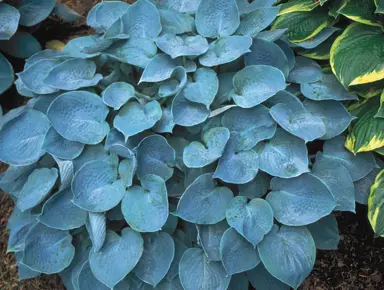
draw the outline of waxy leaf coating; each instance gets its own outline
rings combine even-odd
[[[17,30],[19,23],[20,18],[20,14],[18,10],[12,6],[1,2],[0,7],[0,40],[7,40],[11,38]]]

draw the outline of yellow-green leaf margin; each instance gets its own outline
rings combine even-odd
[[[292,0],[282,4],[279,12],[278,16],[283,15],[288,13],[297,12],[311,11],[312,10],[319,5],[320,5],[320,1],[306,0]]]
[[[362,23],[368,25],[378,26],[380,27],[381,25],[378,20],[378,18],[374,14],[376,7],[372,0],[347,0],[341,7],[337,12],[342,15],[354,21]]]
[[[360,23],[353,23],[347,27],[344,31],[334,42],[331,48],[330,55],[330,62],[333,72],[340,81],[345,87],[375,82],[384,78],[384,33],[382,29],[378,27],[365,25]]]
[[[384,237],[384,170],[382,170],[376,177],[373,185],[371,186],[370,193],[368,200],[368,218],[373,229],[376,235],[376,236],[380,236]]]

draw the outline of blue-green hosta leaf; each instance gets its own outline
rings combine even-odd
[[[355,199],[358,203],[366,205],[368,204],[368,200],[371,186],[374,184],[375,178],[379,173],[381,169],[375,168],[370,172],[370,173],[361,179],[355,182],[354,181],[355,189]]]
[[[177,12],[177,11],[166,9],[159,9],[161,23],[162,25],[162,29],[161,34],[180,34],[192,32],[194,29],[194,19],[191,15]]]
[[[132,156],[131,158],[125,159],[121,161],[118,168],[118,172],[120,176],[120,177],[123,181],[125,186],[128,187],[132,186],[133,178],[136,171],[137,163],[136,157]]]
[[[210,112],[205,105],[198,103],[192,102],[186,99],[184,89],[183,89],[174,97],[172,105],[172,113],[175,124],[186,127],[189,127],[203,123],[209,116]]]
[[[90,146],[85,146],[85,148],[78,158],[77,157],[74,161],[73,159],[74,168],[74,172],[77,172],[84,164],[92,161],[103,160],[107,160],[111,158],[109,152],[105,150],[103,145],[101,144],[96,144],[98,145]]]
[[[278,7],[262,7],[264,8],[259,8],[249,13],[242,15],[240,25],[235,33],[242,35],[246,35],[252,37],[254,37],[260,32],[270,25],[277,16],[280,8]],[[259,1],[254,1],[257,2]]]
[[[285,88],[286,86],[284,75],[280,70],[274,67],[265,65],[252,65],[246,67],[235,74],[233,79],[234,89],[231,96],[237,105],[244,108],[251,108],[263,102]]]
[[[220,250],[220,242],[224,232],[228,229],[228,225],[225,219],[223,221],[210,225],[196,225],[198,232],[198,239],[209,261],[221,261]]]
[[[162,27],[160,20],[160,16],[159,12],[154,4],[147,0],[139,0],[130,6],[127,12],[122,16],[123,28],[125,34],[129,35],[129,37],[136,37],[143,38],[154,39],[161,33]]]
[[[38,40],[34,36],[27,32],[23,31],[18,31],[8,40],[0,40],[0,50],[12,56],[17,58],[21,58],[25,59],[30,57],[41,50],[41,46]]]
[[[267,174],[261,171],[259,171],[255,178],[251,181],[249,183],[243,184],[238,185],[239,193],[240,196],[243,196],[249,198],[247,199],[252,199],[261,197],[266,194],[268,190],[270,185],[270,181],[271,177]]]
[[[213,107],[216,108],[225,103],[229,102],[231,98],[230,92],[233,90],[233,76],[235,75],[234,71],[229,73],[225,73],[218,75],[218,79],[219,83],[218,91],[216,95],[215,99],[213,103]]]
[[[92,248],[94,252],[98,252],[102,247],[104,244],[106,237],[107,233],[106,226],[106,216],[104,212],[100,213],[89,212],[89,218],[86,223],[86,228],[88,232],[90,239],[92,242]]]
[[[179,277],[184,290],[205,290],[218,289],[222,290],[227,289],[230,282],[230,276],[226,272],[221,262],[209,261],[202,249],[196,248],[189,248],[183,255],[180,261],[179,272]]]
[[[44,143],[42,149],[54,156],[59,158],[72,160],[80,155],[84,148],[84,144],[76,141],[71,141],[66,139],[59,134],[57,132],[53,127],[51,127],[45,137]]]
[[[35,226],[37,222],[34,215],[31,214],[30,211],[22,212],[17,209],[13,212],[12,222],[8,223],[7,227],[10,231],[10,234],[8,240],[7,253],[12,252],[19,252],[24,250],[25,246],[25,240],[31,228]]]
[[[40,112],[33,110],[26,110],[3,125],[0,131],[0,151],[0,160],[8,164],[18,166],[29,165],[34,163],[43,155],[42,148],[45,136],[48,131],[50,126],[48,118]]]
[[[257,250],[233,228],[228,228],[224,233],[221,240],[220,245],[220,253],[223,265],[228,275],[232,275],[237,273],[241,273],[254,268],[260,263],[260,259]]]
[[[207,40],[203,37],[199,35],[195,36],[178,36],[170,33],[166,33],[159,37],[156,41],[157,46],[163,51],[169,55],[174,58],[181,56],[197,56],[203,54],[208,50],[209,46]]]
[[[175,124],[173,120],[172,111],[171,105],[162,108],[162,116],[161,118],[155,125],[152,129],[154,132],[161,133],[172,133],[173,129],[175,126]]]
[[[115,22],[117,20],[127,12],[130,5],[122,1],[107,1],[99,3],[92,8],[88,13],[87,20],[87,24],[95,29],[97,33],[101,33],[108,30]]]
[[[329,101],[323,101],[319,102],[317,101],[305,100],[303,103],[304,107],[315,116],[322,119],[326,129],[326,133],[318,139],[330,139],[339,135],[346,130],[355,117],[351,116],[350,114],[341,102],[331,100]]]
[[[132,98],[135,96],[135,90],[133,86],[127,83],[123,82],[115,82],[107,87],[102,93],[102,98],[104,103],[109,106],[113,108],[114,110],[118,110],[126,103]]]
[[[148,63],[154,58],[157,52],[157,48],[155,43],[152,40],[143,38],[130,38],[128,39],[115,42],[115,43],[103,52],[114,59],[124,63],[133,65],[145,68]]]
[[[222,221],[225,217],[225,212],[233,196],[232,191],[226,187],[217,186],[217,182],[213,178],[213,173],[207,173],[200,176],[188,187],[179,200],[176,212],[176,215],[185,220],[191,222],[198,224],[214,224]]]
[[[101,290],[108,290],[109,288],[99,281],[94,275],[91,269],[89,261],[85,260],[82,264],[79,265],[77,271],[78,271],[77,276],[77,289],[82,290],[88,289]]]
[[[215,71],[211,69],[207,68],[200,68],[194,73],[192,81],[187,82],[187,83],[183,90],[183,94],[186,99],[192,102],[204,104],[208,109],[215,97],[218,91],[219,84],[217,76]]]
[[[72,161],[66,160],[62,160],[58,158],[54,157],[54,159],[57,164],[59,168],[60,180],[61,183],[59,189],[60,191],[67,188],[71,186],[72,180],[74,176],[74,165]]]
[[[252,199],[249,203],[246,197],[242,196],[237,196],[230,203],[226,211],[226,217],[228,224],[232,227],[250,243],[255,247],[271,229],[273,225],[273,212],[271,207],[267,201],[259,198]]]
[[[96,65],[93,61],[86,59],[69,59],[57,65],[51,70],[48,73],[43,82],[44,84],[49,86],[55,88],[63,90],[76,90],[80,88],[87,87],[91,87],[96,85],[102,78],[102,74],[96,74]]]
[[[95,277],[111,289],[115,287],[127,275],[131,272],[138,262],[143,253],[144,245],[144,241],[140,234],[129,228],[124,228],[121,233],[121,236],[112,231],[108,231],[107,233],[105,242],[102,248],[97,252],[90,250],[89,260],[90,266]]]
[[[223,154],[219,161],[218,165],[214,174],[214,178],[218,178],[227,183],[242,184],[249,182],[254,179],[257,174],[259,167],[259,158],[256,152],[252,150],[243,150],[242,138],[240,137],[240,133],[236,132],[232,132],[229,140],[227,143]]]
[[[334,215],[331,214],[325,217],[314,223],[307,226],[307,227],[311,234],[314,240],[317,249],[326,250],[338,250],[338,245],[340,238],[337,221]]]
[[[55,0],[42,0],[38,1],[30,0],[22,0],[18,6],[18,10],[21,16],[20,19],[20,24],[24,26],[32,26],[37,24],[46,19],[51,13],[55,6],[56,2]]]
[[[293,51],[289,45],[285,42],[281,40],[277,40],[276,43],[281,49],[284,53],[288,61],[289,71],[291,71],[294,67],[296,61],[295,59],[295,55]]]
[[[31,98],[37,96],[30,90],[29,90],[21,80],[19,77],[14,83],[16,87],[17,92],[22,96],[28,97]],[[9,77],[9,74],[7,73],[7,69],[4,69],[5,73],[2,77],[1,75],[2,80],[4,83],[5,84],[7,83],[7,77]],[[3,93],[6,89],[6,85],[4,85],[3,89],[4,89]],[[12,78],[15,78],[13,76],[12,74]],[[14,79],[12,79],[13,82]],[[35,101],[34,99],[35,103],[37,100]],[[11,83],[10,85],[12,85]],[[12,69],[13,71],[13,68]]]
[[[23,255],[24,254],[23,251],[20,251],[15,253],[17,266],[18,276],[18,278],[20,281],[33,278],[39,277],[42,274],[29,268],[23,264],[21,262]]]
[[[28,175],[36,168],[36,164],[31,164],[33,165],[21,166],[17,166],[9,165],[6,171],[2,173],[0,173],[0,184],[3,184],[8,183],[14,181],[24,174],[28,174]]]
[[[259,166],[261,170],[273,176],[276,176],[284,178],[290,178],[298,176],[309,171],[308,166],[308,153],[304,141],[288,133],[281,129],[277,129],[276,134],[269,140],[257,145],[255,149],[259,156]]]
[[[92,58],[96,56],[100,55],[100,53],[85,53],[84,50],[85,50],[89,47],[91,47],[98,44],[98,39],[94,36],[88,35],[90,36],[81,36],[73,39],[68,42],[65,46],[63,50],[65,56],[79,58]]]
[[[4,92],[13,84],[14,80],[14,71],[12,66],[6,58],[0,53],[0,95]],[[0,8],[1,10],[1,5]]]
[[[249,49],[252,44],[252,39],[248,36],[244,36],[234,35],[232,36],[220,37],[220,38],[210,43],[208,51],[206,53],[199,57],[200,64],[207,67],[211,67],[231,62],[237,59],[241,56],[250,51]]]
[[[56,3],[53,13],[57,16],[65,23],[70,22],[74,22],[80,20],[82,17],[83,16],[79,14],[64,4],[60,3]]]
[[[240,16],[238,8],[235,0],[208,0],[206,1],[201,1],[196,12],[196,26],[197,32],[201,35],[205,37],[214,38],[218,38],[232,35],[236,30],[240,23]]]
[[[232,276],[231,275],[231,280],[227,290],[245,290],[249,289],[249,282],[245,272],[244,273],[236,274]]]
[[[268,108],[262,105],[259,105],[252,108],[247,109],[236,107],[232,108],[225,112],[222,118],[221,122],[224,127],[228,128],[231,132],[235,131],[240,133],[240,136],[242,144],[242,150],[248,150],[252,148],[261,141],[272,138],[275,133],[277,125],[271,117]]]
[[[304,227],[292,227],[282,226],[279,230],[276,225],[272,230],[263,240],[259,245],[258,248],[261,260],[266,268],[274,277],[296,289],[312,271],[316,258],[316,252],[315,243],[309,231]]]
[[[292,112],[296,112],[300,111],[305,110],[305,109],[302,103],[299,98],[289,92],[285,90],[279,92],[274,96],[270,98],[265,102],[266,106],[272,107],[277,104],[281,103],[287,106]]]
[[[204,133],[202,139],[205,145],[199,142],[195,141],[186,146],[183,153],[183,160],[185,165],[190,168],[198,168],[203,167],[215,161],[220,158],[223,154],[225,146],[229,140],[230,134],[229,130],[223,127],[219,127],[210,129]]]
[[[57,132],[65,138],[72,141],[76,141],[87,144],[99,144],[105,137],[110,128],[108,124],[105,120],[109,112],[107,107],[98,95],[85,91],[73,91],[61,95],[53,101],[48,110],[47,115],[52,125]]]
[[[343,165],[348,171],[351,176],[353,181],[356,181],[361,179],[370,173],[376,165],[374,157],[372,152],[365,152],[354,155],[348,150],[344,147],[346,137],[342,136],[339,136],[328,140],[324,144],[323,151],[325,156],[335,159]]]
[[[165,138],[159,135],[153,135],[147,137],[142,140],[136,149],[137,159],[138,164],[137,173],[138,178],[141,179],[148,174],[158,175],[166,181],[173,175],[176,155],[174,149],[170,146]]]
[[[143,131],[152,127],[161,119],[162,113],[161,107],[157,101],[152,101],[144,105],[136,101],[132,101],[124,105],[117,115],[114,120],[114,125],[116,129],[123,133],[126,139]]]
[[[319,151],[316,155],[316,161],[312,168],[312,173],[322,181],[327,187],[332,194],[335,200],[337,205],[335,208],[335,210],[355,212],[355,190],[354,186],[353,181],[347,169],[340,163],[336,160],[323,155]]]
[[[144,251],[142,256],[139,262],[135,268],[133,273],[143,281],[148,284],[152,285],[154,287],[164,278],[168,271],[174,258],[175,252],[175,245],[173,240],[170,235],[164,232],[157,232],[159,233],[146,234],[143,236],[144,240]]]
[[[258,290],[288,290],[291,288],[288,285],[283,283],[279,280],[273,276],[267,271],[262,263],[261,263],[253,269],[249,271],[246,273],[250,283]]]
[[[295,45],[305,49],[312,49],[316,47],[322,43],[326,40],[334,33],[337,31],[341,30],[340,29],[335,27],[327,27],[323,29],[322,29],[320,33],[317,34],[313,37],[307,40],[300,42],[296,42],[294,43]]]
[[[146,175],[141,178],[141,186],[133,186],[128,189],[122,201],[122,211],[125,218],[130,227],[139,232],[155,232],[161,229],[167,220],[169,212],[169,209],[167,191],[164,180],[160,177],[155,175]]]
[[[202,0],[165,0],[161,2],[167,7],[171,9],[179,12],[182,13],[194,14],[196,11],[201,1]]]
[[[18,74],[18,76],[27,89],[37,94],[48,94],[57,92],[59,89],[54,88],[47,85],[43,82],[48,74],[56,65],[60,64],[60,60],[41,60],[29,66],[22,72]]]
[[[25,242],[25,248],[23,257],[21,262],[33,270],[47,274],[51,274],[60,272],[69,266],[74,256],[75,249],[71,242],[72,238],[68,231],[63,231],[49,228],[41,223],[37,223],[29,232]]]
[[[278,0],[259,0],[255,1],[241,0],[236,0],[237,4],[238,7],[241,14],[248,13],[260,8],[264,8],[273,6],[277,1]]]
[[[174,239],[175,247],[175,251],[174,258],[172,262],[169,270],[165,278],[169,281],[173,281],[178,274],[179,272],[179,264],[183,254],[188,248],[186,245],[175,238]]]
[[[184,87],[187,82],[187,73],[185,68],[183,67],[178,67],[174,69],[170,78],[162,83],[159,88],[158,93],[161,98],[172,96],[177,94]]]
[[[58,192],[49,199],[47,201],[44,205],[42,210],[42,214],[37,218],[40,222],[51,228],[63,230],[70,230],[78,228],[85,225],[87,217],[87,212],[80,208],[75,205],[72,201],[73,195],[71,189],[72,188],[68,188]]]
[[[46,115],[48,111],[48,109],[51,104],[61,93],[62,92],[57,92],[59,93],[55,93],[46,95],[40,95],[36,100],[35,104],[33,105],[33,109],[34,109],[43,113]]]
[[[170,78],[173,72],[176,67],[180,66],[180,62],[179,59],[173,59],[166,54],[162,53],[156,55],[147,65],[144,70],[140,79],[139,83],[144,82],[158,82],[166,80]]]
[[[277,45],[275,43],[260,39],[255,38],[250,49],[252,51],[244,56],[246,66],[255,65],[266,65],[278,68],[283,73],[286,78],[289,73],[289,69],[288,60],[285,54],[281,48]]]
[[[256,35],[256,38],[261,39],[268,41],[274,42],[278,40],[286,33],[287,29],[275,29],[273,30],[268,30],[262,31]]]
[[[0,7],[0,40],[7,40],[9,39],[14,35],[17,30],[19,23],[20,18],[20,14],[18,10],[12,6],[1,2]]]
[[[292,111],[287,105],[281,103],[275,105],[270,109],[270,113],[273,118],[283,129],[292,134],[302,139],[306,142],[311,141],[318,139],[326,134],[326,127],[321,117],[314,114],[307,110],[296,111]]]
[[[323,74],[320,65],[311,59],[300,56],[297,56],[295,60],[295,64],[294,68],[290,71],[287,81],[300,84],[321,81],[323,76]]]
[[[272,179],[271,184],[272,191],[268,194],[266,199],[270,204],[273,210],[275,218],[282,224],[292,226],[300,226],[310,224],[331,213],[335,207],[336,203],[328,187],[317,177],[309,173],[305,173],[297,177],[286,179],[276,177]]]
[[[24,70],[35,64],[40,61],[45,60],[52,60],[60,57],[64,55],[63,54],[61,51],[49,49],[45,49],[43,50],[38,52],[33,55],[27,59],[24,65]]]
[[[106,211],[116,206],[122,199],[125,193],[125,186],[121,180],[116,180],[117,176],[117,169],[115,165],[106,161],[94,161],[86,164],[78,171],[76,173],[72,182],[72,191],[74,196],[73,201],[76,205],[86,210],[94,212],[101,212]]]
[[[322,80],[320,81],[308,83],[302,83],[300,86],[301,91],[304,96],[310,99],[315,101],[330,100],[342,101],[353,100],[357,100],[358,98],[356,94],[350,93],[346,90],[343,86],[333,74],[323,74]]]

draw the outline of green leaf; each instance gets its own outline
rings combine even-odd
[[[332,20],[328,15],[326,10],[322,8],[318,8],[308,12],[293,12],[279,16],[272,26],[272,29],[288,28],[288,32],[287,35],[289,39],[294,42],[301,42],[309,39],[313,37],[330,24]]]
[[[354,21],[368,25],[381,26],[379,19],[374,13],[376,8],[374,1],[358,0],[347,0],[344,4],[338,11],[338,13]]]
[[[346,28],[342,34],[335,41],[332,46],[330,53],[330,62],[333,72],[345,87],[362,84],[371,83],[380,80],[384,78],[384,55],[381,53],[384,49],[384,43],[382,40],[384,36],[384,33],[381,28],[377,27],[364,25],[359,23],[353,23]]]
[[[319,1],[309,0],[291,0],[286,3],[283,3],[281,6],[280,11],[278,15],[283,15],[289,13],[296,12],[300,12],[311,11],[319,5],[320,3]]]
[[[380,236],[384,237],[384,182],[383,184],[384,178],[384,170],[382,170],[376,177],[374,184],[372,185],[368,201],[368,217],[372,227],[376,235],[376,236]]]
[[[375,14],[376,13],[384,14],[384,1],[382,0],[374,0],[374,2],[376,6]]]

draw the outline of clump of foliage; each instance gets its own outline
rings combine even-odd
[[[231,289],[248,289],[249,282],[257,289],[296,289],[311,271],[316,259],[316,249],[337,249],[339,237],[334,211],[355,211],[355,201],[366,204],[370,185],[379,169],[372,151],[354,155],[344,148],[345,138],[342,134],[354,119],[342,103],[356,100],[357,96],[346,91],[331,72],[324,72],[316,62],[306,57],[295,55],[283,37],[286,29],[266,30],[278,15],[280,7],[272,7],[274,1],[220,0],[167,0],[154,2],[140,0],[132,5],[117,1],[99,3],[89,13],[87,21],[97,34],[72,39],[62,51],[45,50],[34,55],[26,61],[24,72],[18,73],[19,93],[31,97],[27,105],[11,111],[2,117],[0,123],[0,160],[10,165],[8,170],[0,175],[0,187],[14,198],[16,206],[8,225],[10,230],[9,251],[16,253],[21,278],[35,277],[42,273],[59,273],[68,289]]]
[[[329,60],[331,70],[344,87],[360,96],[359,102],[349,104],[349,108],[352,114],[357,117],[352,124],[345,145],[354,154],[373,150],[384,156],[384,108],[382,104],[384,100],[384,33],[383,29],[384,23],[384,1],[376,0],[336,0],[322,1],[300,0],[289,0],[281,5],[279,16],[273,25],[274,28],[288,28],[288,40],[299,54],[316,60]],[[373,187],[369,205],[369,217],[372,225],[377,235],[384,235],[384,200],[382,195],[376,196],[377,191]],[[319,90],[324,79],[311,85]],[[302,87],[302,93],[306,94]]]
[[[56,3],[56,0],[43,0],[39,1],[33,0],[22,0],[20,1],[12,1],[18,4],[14,6],[6,3],[0,3],[0,51],[17,58],[28,58],[42,49],[41,45],[35,37],[26,31],[19,29],[19,25],[25,28],[34,26],[45,20],[52,12],[65,21],[77,21],[81,16],[68,8],[64,4]],[[6,91],[14,82],[14,70],[11,64],[4,55],[0,52],[0,69],[1,73],[0,88],[0,94]]]

